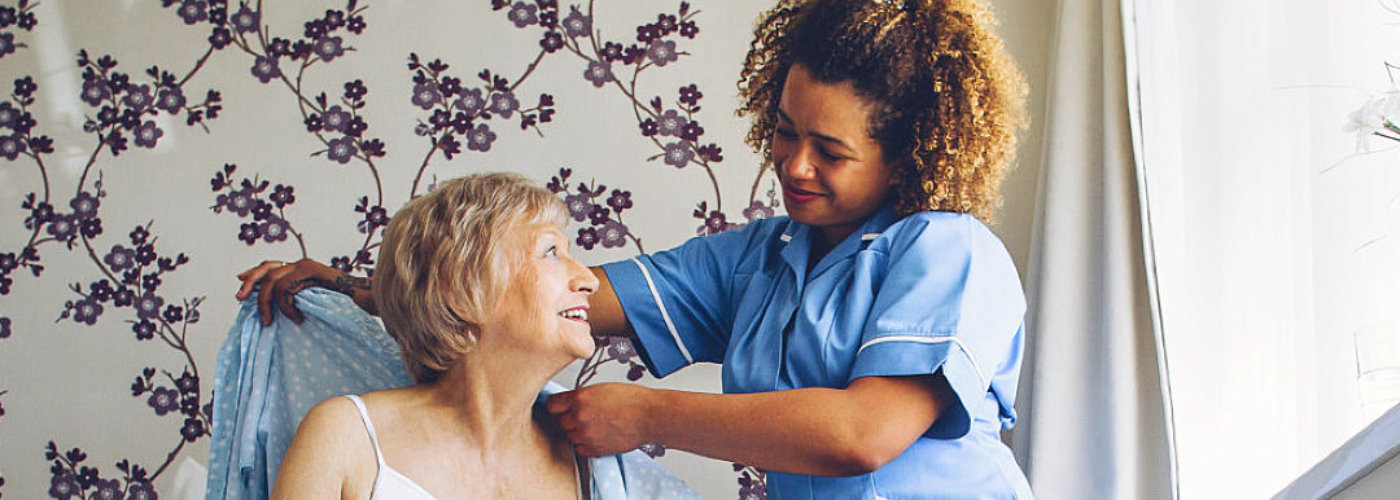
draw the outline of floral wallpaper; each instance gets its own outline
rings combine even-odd
[[[214,358],[236,310],[234,274],[263,260],[317,259],[359,274],[372,268],[383,228],[404,201],[430,190],[434,181],[486,170],[515,170],[537,179],[565,201],[572,217],[570,230],[587,263],[597,264],[675,245],[690,236],[718,232],[780,212],[772,176],[742,142],[746,124],[735,116],[735,83],[754,19],[766,3],[703,1],[310,0],[297,2],[209,0],[0,1],[0,270],[0,498],[141,499],[160,497],[185,459],[207,460]],[[629,343],[603,341],[592,358],[560,376],[579,384],[611,379],[718,391],[718,372],[699,368],[665,381],[650,380]],[[763,498],[763,473],[751,467],[700,459],[649,445],[648,451],[709,497]]]

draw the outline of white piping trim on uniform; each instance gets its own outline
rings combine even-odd
[[[779,239],[784,242],[788,242],[792,239],[792,235],[788,234],[780,234]]]
[[[963,343],[956,337],[949,336],[935,337],[908,335],[889,335],[870,340],[861,345],[857,352],[857,356],[867,348],[880,343],[900,341],[928,344],[948,343],[950,342],[957,345],[965,354],[971,363],[978,376],[980,382],[985,382],[983,373],[975,358]]]
[[[667,327],[681,354],[687,363],[693,363],[694,361],[686,346],[680,337],[676,328],[661,298],[657,288],[649,272],[643,263],[635,257],[631,259],[639,268],[647,284],[664,322]]]
[[[870,241],[875,239],[879,237],[882,233],[866,233],[861,236],[861,241]]]

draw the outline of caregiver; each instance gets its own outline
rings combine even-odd
[[[723,395],[660,390],[629,384],[601,384],[553,396],[546,405],[582,455],[614,454],[650,442],[765,469],[771,498],[1031,498],[1029,486],[998,433],[1015,422],[1013,407],[1022,355],[1024,300],[1016,269],[1002,243],[985,226],[999,203],[998,184],[1014,160],[1015,134],[1023,122],[1024,83],[992,29],[992,13],[978,0],[795,0],[781,2],[760,19],[739,83],[741,112],[753,118],[747,141],[776,169],[788,215],[757,221],[741,229],[691,240],[677,248],[593,269],[600,281],[590,316],[593,334],[631,336],[653,374],[661,377],[694,362],[723,362]],[[270,261],[241,275],[240,299],[261,283],[264,320],[270,320],[273,304],[296,319],[291,295],[306,286],[325,286],[350,294],[363,306],[373,301],[366,283],[309,260],[290,265]]]

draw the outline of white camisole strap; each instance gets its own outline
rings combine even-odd
[[[371,500],[435,500],[434,496],[414,481],[391,467],[386,463],[379,445],[375,429],[362,399],[355,395],[346,395],[356,405],[368,435],[374,448],[378,467],[371,492]]]
[[[351,400],[358,410],[363,423],[373,446],[379,468],[381,471],[385,466],[385,462],[377,440],[377,435],[364,403],[362,399],[357,395],[346,395],[345,397]]]
[[[431,500],[435,497],[410,478],[388,466],[384,460],[375,429],[362,399],[356,395],[346,395],[356,406],[374,449],[378,466],[371,496],[371,500],[424,499]],[[592,500],[591,478],[591,472],[586,459],[575,455],[575,468],[578,498],[582,500]]]

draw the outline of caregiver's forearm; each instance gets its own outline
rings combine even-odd
[[[601,267],[591,267],[590,269],[598,279],[599,283],[598,289],[590,297],[589,322],[593,336],[611,336],[635,338],[635,333],[627,319],[625,313],[606,273]]]
[[[353,276],[347,273],[342,273],[332,280],[316,283],[316,285],[344,294],[352,298],[354,303],[369,314],[378,316],[377,306],[373,293],[371,278]]]
[[[750,394],[711,394],[662,390],[653,391],[647,401],[651,414],[646,432],[650,438],[669,447],[769,470],[824,476],[848,476],[872,472],[901,454],[933,424],[941,409],[956,400],[946,381],[937,376],[857,378],[847,389],[809,388]]]

